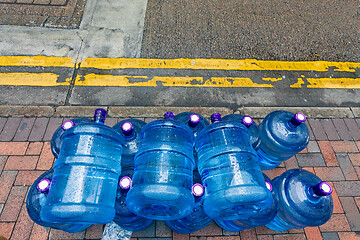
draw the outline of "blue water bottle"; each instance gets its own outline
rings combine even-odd
[[[194,135],[195,138],[199,132],[204,128],[210,124],[204,117],[198,114],[191,112],[182,112],[184,113],[177,114],[174,118],[174,119],[183,123],[187,126],[193,131]],[[195,168],[196,170],[197,166],[198,158],[196,150],[194,148],[193,152],[194,151]]]
[[[194,199],[191,192],[192,182],[192,172],[194,167],[193,150],[193,143],[194,137],[192,131],[183,123],[173,120],[174,116],[173,112],[168,112],[164,115],[166,119],[157,120],[147,124],[141,131],[139,141],[140,142],[139,149],[135,157],[135,166],[133,178],[133,185],[127,195],[126,202],[129,209],[137,215],[151,219],[162,220],[170,220],[182,218],[190,214],[194,206]]]
[[[238,114],[230,114],[225,116],[221,119],[224,121],[235,122],[239,122],[245,125],[248,129],[250,133],[250,140],[251,144],[255,151],[256,151],[259,149],[261,141],[259,132],[259,128],[252,118],[249,116]]]
[[[281,164],[281,162],[291,158],[292,156],[306,147],[310,138],[309,131],[305,123],[306,119],[305,115],[301,113],[294,114],[286,111],[274,111],[266,116],[262,123],[259,125],[261,141],[260,147],[257,152],[259,157],[259,164],[262,169],[272,169]]]
[[[136,119],[127,119],[120,122],[113,126],[113,129],[117,131],[119,133],[124,137],[125,143],[123,150],[121,161],[121,164],[123,168],[129,167],[133,168],[134,166],[134,158],[136,153],[137,153],[139,146],[139,135],[141,130],[146,124],[144,121]]]
[[[110,127],[104,125],[106,113],[105,109],[96,109],[94,117],[94,122],[80,124],[66,130],[61,137],[62,141],[59,158],[54,162],[54,173],[50,190],[44,206],[41,210],[40,217],[45,221],[49,222],[90,224],[104,224],[112,221],[115,215],[115,202],[118,180],[121,173],[121,157],[124,140],[122,136]]]
[[[66,125],[63,124],[57,128],[52,137],[51,142],[51,150],[53,154],[56,159],[60,156],[59,155],[61,144],[61,137],[64,131],[68,128],[70,128],[70,125],[68,124],[78,125],[84,123],[88,123],[92,121],[91,119],[85,118],[76,118],[74,119],[69,120],[71,121],[66,121],[68,125],[64,124]]]
[[[255,215],[251,217],[242,219],[234,220],[215,220],[218,225],[224,229],[231,232],[236,232],[241,231],[245,229],[249,229],[254,228],[258,226],[262,226],[272,221],[276,215],[277,209],[277,195],[276,190],[272,185],[272,181],[264,174],[263,174],[265,181],[266,186],[272,193],[273,199],[273,203],[268,207],[270,208],[263,209],[260,211]]]
[[[91,226],[91,224],[75,224],[53,223],[43,221],[40,217],[40,212],[45,203],[49,190],[51,186],[51,182],[54,170],[51,167],[51,169],[42,174],[40,177],[35,180],[31,187],[27,196],[26,205],[28,214],[33,221],[39,225],[46,227],[50,227],[53,228],[72,233],[79,232],[84,230]]]
[[[196,137],[197,133],[210,124],[207,120],[207,119],[202,116],[199,114],[191,112],[183,112],[179,114],[177,114],[174,118],[174,119],[183,123],[190,128],[193,132],[195,137]]]
[[[139,231],[145,228],[151,224],[153,220],[141,217],[134,214],[127,208],[126,202],[126,198],[127,194],[131,187],[133,172],[133,168],[129,167],[123,170],[119,182],[117,192],[115,207],[116,212],[115,217],[113,221],[116,223],[122,228],[129,231]]]
[[[203,228],[209,225],[213,221],[204,211],[203,205],[204,199],[204,192],[205,190],[202,184],[200,175],[198,171],[194,171],[194,184],[192,187],[192,193],[195,199],[195,206],[191,214],[183,218],[175,220],[166,221],[166,224],[174,231],[183,234],[188,234]]]
[[[243,124],[236,122],[225,122],[221,121],[221,115],[217,113],[211,116],[212,124],[203,129],[198,135],[195,140],[195,147],[198,153],[199,158],[198,167],[200,173],[205,187],[205,192],[204,209],[206,214],[213,219],[234,220],[254,215],[263,209],[268,208],[272,203],[272,196],[270,191],[266,188],[265,181],[257,162],[257,156],[250,142],[250,135],[248,130]]]
[[[298,229],[310,226],[318,226],[327,222],[331,217],[333,210],[332,188],[327,182],[323,182],[319,177],[308,171],[300,169],[292,169],[285,172],[281,175],[273,180],[274,187],[277,191],[278,195],[278,211],[273,221],[266,225],[269,228],[276,231],[285,231],[292,228]]]

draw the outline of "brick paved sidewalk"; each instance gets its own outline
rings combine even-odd
[[[333,193],[334,205],[334,212],[332,218],[325,224],[321,226],[283,232],[275,232],[264,227],[260,227],[235,233],[231,233],[223,230],[214,223],[207,227],[189,235],[182,235],[171,231],[163,221],[157,221],[143,231],[132,233],[133,240],[150,240],[157,239],[161,240],[176,239],[226,240],[241,239],[313,239],[360,239],[356,232],[360,232],[360,184],[359,180],[360,174],[360,119],[347,118],[349,119],[312,119],[308,121],[311,131],[311,141],[306,149],[281,165],[277,168],[266,172],[270,178],[277,176],[286,170],[299,167],[313,172],[324,180],[328,181],[336,188]],[[0,234],[7,238],[23,240],[28,239],[100,239],[103,229],[103,225],[95,225],[83,232],[70,234],[57,230],[44,228],[33,223],[27,213],[25,203],[26,195],[30,186],[39,175],[50,168],[54,161],[49,142],[54,131],[65,119],[61,118],[46,118],[42,117],[34,118],[8,117],[10,118],[0,118],[0,216]],[[108,118],[106,122],[110,127],[120,121],[120,118]],[[144,118],[145,122],[151,122],[154,118]]]

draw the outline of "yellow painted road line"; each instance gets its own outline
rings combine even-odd
[[[59,75],[52,73],[0,73],[0,85],[19,86],[46,86],[44,87],[53,86],[70,85],[69,79],[67,82],[60,82],[62,83],[57,82]]]
[[[360,89],[360,78],[306,78],[306,79],[310,85],[307,85],[307,88],[316,88],[337,89]]]
[[[63,67],[74,68],[75,64],[75,62],[73,58],[67,57],[57,57],[35,56],[0,56],[0,66],[17,66],[22,67],[20,66],[27,67]]]
[[[201,77],[161,77],[157,76],[150,78],[146,76],[123,76],[105,75],[89,74],[82,77],[78,76],[75,82],[75,85],[80,86],[106,86],[129,87],[135,86],[142,87],[155,87],[159,86],[180,87],[274,87],[270,84],[262,84],[254,83],[250,78],[232,77],[213,77],[209,79]]]
[[[86,58],[81,63],[82,68],[113,69],[120,69],[133,68],[146,69],[150,68],[161,69],[195,69],[218,70],[239,70],[250,71],[254,70],[271,71],[275,70],[280,71],[317,71],[324,72],[329,70],[329,68],[334,67],[336,71],[342,71],[355,72],[355,68],[360,68],[360,63],[352,62],[339,62],[317,61],[305,61],[301,62],[299,61],[295,62],[287,61],[267,61],[251,59],[238,60],[220,59],[142,59],[120,58]]]

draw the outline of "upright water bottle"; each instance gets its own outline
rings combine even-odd
[[[306,147],[309,141],[309,131],[305,123],[306,119],[305,115],[301,113],[294,114],[286,111],[274,111],[266,116],[262,123],[259,125],[261,141],[260,147],[258,151],[259,160],[259,164],[262,169],[272,169],[278,166],[282,162],[292,157],[292,156]]]
[[[96,109],[93,123],[84,123],[67,129],[61,136],[62,141],[59,158],[54,162],[54,173],[50,190],[48,196],[40,214],[42,220],[49,222],[92,224],[104,224],[112,221],[115,215],[115,203],[118,180],[121,173],[121,157],[124,140],[122,136],[110,127],[104,125],[106,111],[102,109]]]
[[[249,229],[254,228],[258,226],[262,226],[272,221],[274,218],[276,214],[277,210],[277,195],[276,190],[272,185],[272,181],[264,174],[263,174],[265,181],[266,187],[272,192],[273,200],[273,204],[268,207],[270,208],[263,209],[260,211],[255,215],[251,217],[242,219],[234,220],[215,220],[218,225],[224,229],[231,232],[236,232],[241,231],[245,229]]]
[[[119,225],[122,228],[129,231],[139,231],[145,228],[151,224],[153,220],[141,217],[134,214],[127,208],[126,202],[126,198],[127,194],[131,187],[133,172],[133,168],[129,167],[123,170],[119,182],[117,192],[115,207],[116,212],[115,217],[113,221]]]
[[[265,181],[257,162],[257,155],[250,143],[250,135],[248,130],[243,124],[236,122],[225,122],[221,121],[221,114],[212,114],[211,119],[213,123],[202,130],[195,139],[195,147],[198,153],[199,158],[198,167],[200,173],[205,187],[205,192],[204,209],[206,214],[213,219],[234,220],[255,215],[263,209],[267,209],[272,203],[272,196],[270,191],[266,188]]]
[[[113,126],[113,129],[117,131],[119,133],[124,137],[125,143],[123,150],[121,161],[122,167],[125,168],[129,167],[134,168],[134,158],[136,153],[137,153],[139,146],[139,135],[141,130],[146,124],[144,121],[136,119],[127,119],[120,122]]]
[[[91,119],[85,118],[76,118],[74,119],[69,120],[71,121],[67,121],[66,120],[67,124],[63,124],[57,128],[52,137],[51,142],[51,150],[55,158],[57,159],[59,156],[60,149],[61,145],[61,137],[64,131],[68,128],[73,124],[74,126],[77,125],[84,123],[87,123],[91,122]]]
[[[183,234],[188,234],[203,228],[209,225],[213,221],[204,211],[203,205],[204,199],[204,188],[202,184],[201,178],[198,171],[194,171],[194,184],[192,187],[192,193],[195,199],[195,206],[191,214],[181,219],[173,220],[166,221],[166,224],[174,231]]]
[[[190,214],[194,206],[194,198],[191,193],[193,168],[194,168],[193,149],[193,143],[194,137],[192,131],[183,123],[173,120],[174,114],[168,111],[165,115],[165,119],[157,120],[147,124],[141,131],[139,141],[140,142],[139,149],[135,157],[135,166],[133,178],[133,185],[127,195],[126,202],[129,209],[137,215],[151,219],[162,220],[170,220],[182,218]]]
[[[204,128],[210,124],[204,117],[198,114],[191,112],[182,112],[184,113],[177,114],[174,118],[174,119],[183,123],[187,126],[193,131],[194,135],[195,138],[199,132]],[[197,168],[197,165],[198,159],[196,150],[194,149],[195,168]]]
[[[239,114],[229,114],[222,118],[223,121],[235,122],[239,122],[245,125],[248,129],[250,133],[250,140],[251,144],[255,151],[256,151],[259,149],[261,141],[259,132],[259,128],[257,125],[250,116],[246,116]]]
[[[46,227],[50,227],[72,233],[79,232],[84,230],[91,226],[91,224],[73,224],[57,223],[47,222],[43,221],[40,217],[40,212],[45,203],[51,184],[53,173],[52,167],[51,169],[42,174],[40,177],[35,180],[31,187],[27,196],[26,205],[28,214],[33,221],[39,225]]]
[[[331,217],[333,210],[332,187],[326,182],[324,182],[314,174],[305,170],[299,169],[292,169],[285,172],[281,175],[273,180],[274,187],[278,193],[278,211],[273,221],[266,225],[269,228],[276,231],[285,231],[292,228],[300,229],[309,226],[318,226],[327,222]]]
[[[174,119],[183,123],[190,128],[193,132],[195,137],[196,137],[197,133],[210,124],[204,117],[199,114],[191,112],[183,112],[179,114],[177,114],[174,118]]]

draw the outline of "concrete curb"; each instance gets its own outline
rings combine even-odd
[[[56,107],[46,106],[18,106],[4,105],[0,107],[0,117],[91,117],[95,109],[100,107],[106,109],[109,117],[113,117],[134,118],[138,117],[161,118],[166,111],[171,111],[177,114],[181,112],[195,112],[209,118],[212,113],[219,112],[224,116],[235,112],[229,108],[221,107],[158,107],[154,106],[144,107],[132,107],[110,106],[60,106]],[[292,112],[302,112],[309,118],[360,118],[360,108],[358,107],[349,108],[345,107],[262,107],[243,107],[236,110],[235,113],[239,113],[249,115],[255,118],[264,118],[269,113],[276,110],[284,110]]]

